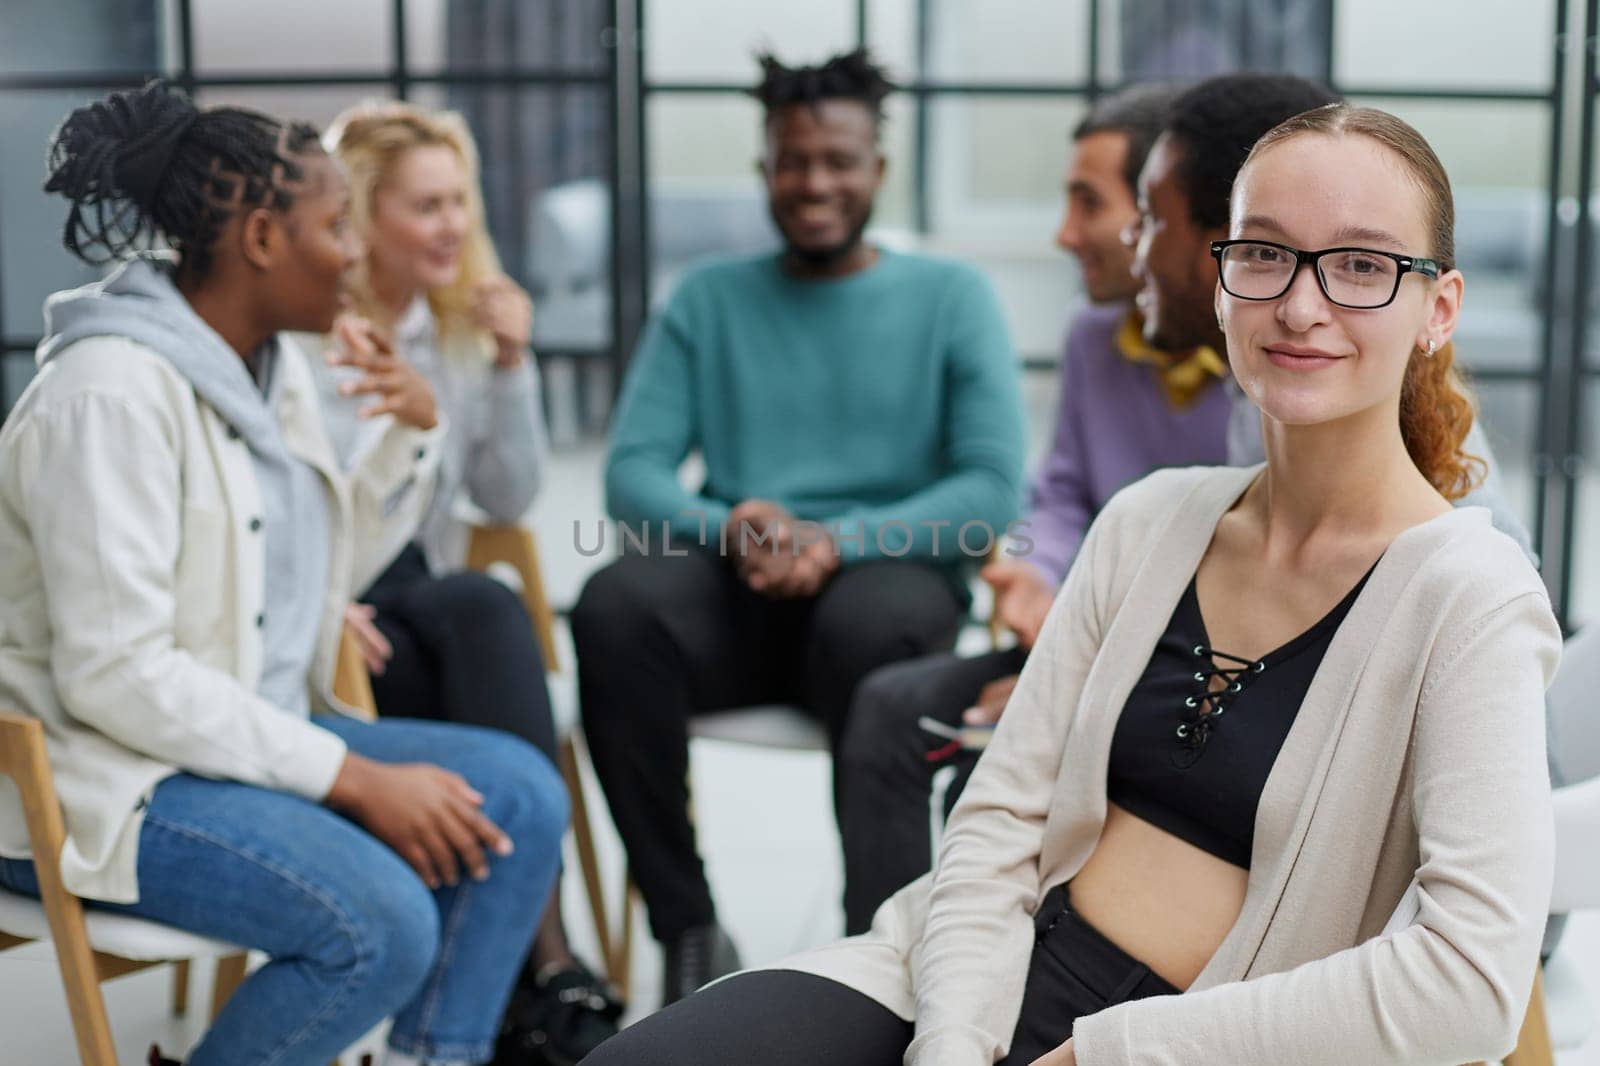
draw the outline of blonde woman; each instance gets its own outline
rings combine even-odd
[[[450,424],[434,494],[415,539],[347,612],[347,620],[362,640],[380,713],[387,717],[430,718],[500,729],[524,738],[554,758],[556,743],[542,665],[528,616],[516,596],[495,580],[460,569],[464,546],[450,509],[463,492],[496,522],[515,522],[527,510],[539,486],[546,448],[536,368],[528,349],[533,311],[527,294],[502,273],[485,224],[475,146],[465,122],[453,113],[432,113],[397,102],[354,107],[335,120],[326,140],[346,169],[352,186],[352,224],[366,249],[352,282],[354,308],[384,331],[400,356],[427,377]],[[508,1015],[502,1055],[534,1053],[555,1066],[575,1062],[612,1032],[620,1009],[602,982],[571,955],[562,931],[558,902],[553,898]],[[365,445],[356,378],[329,378],[338,394],[325,396],[334,438],[349,462],[358,464]]]
[[[586,1066],[810,1066],[1131,1066],[1437,1064],[1502,1058],[1514,1045],[1533,979],[1552,886],[1552,823],[1542,699],[1560,653],[1560,634],[1538,574],[1481,507],[1452,508],[1482,470],[1461,448],[1474,416],[1449,346],[1462,306],[1449,179],[1416,130],[1383,111],[1334,105],[1291,118],[1260,139],[1232,186],[1229,238],[1210,245],[1221,275],[1214,297],[1233,374],[1260,413],[1265,465],[1160,471],[1118,494],[1094,521],[995,733],[950,821],[936,870],[885,902],[868,934],[711,986],[617,1036]],[[1409,927],[1387,928],[1412,883],[1420,905]]]

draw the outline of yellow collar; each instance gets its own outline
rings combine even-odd
[[[1226,378],[1228,365],[1217,352],[1208,346],[1201,346],[1184,353],[1166,352],[1151,346],[1144,341],[1141,316],[1136,310],[1129,312],[1115,338],[1115,344],[1119,353],[1132,364],[1150,366],[1155,369],[1168,402],[1175,408],[1181,410],[1191,405],[1209,382]]]

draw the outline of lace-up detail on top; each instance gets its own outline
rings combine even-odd
[[[1266,659],[1251,660],[1196,643],[1192,649],[1196,668],[1193,673],[1191,691],[1183,700],[1175,732],[1180,747],[1174,758],[1180,765],[1191,764],[1205,747],[1209,738],[1237,697],[1266,670]],[[1217,678],[1223,683],[1219,686],[1215,684]],[[1219,661],[1232,665],[1218,665]]]

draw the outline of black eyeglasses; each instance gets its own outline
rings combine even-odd
[[[1353,309],[1374,309],[1386,306],[1394,300],[1404,273],[1414,272],[1430,278],[1440,277],[1440,263],[1436,260],[1356,247],[1340,247],[1308,252],[1274,242],[1254,240],[1224,240],[1211,243],[1211,252],[1219,265],[1219,276],[1224,292],[1241,299],[1261,301],[1277,299],[1289,290],[1301,265],[1311,265],[1321,291],[1332,304]]]

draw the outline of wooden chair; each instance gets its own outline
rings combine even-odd
[[[240,948],[125,915],[85,909],[81,900],[64,888],[58,865],[65,838],[64,824],[48,761],[42,723],[35,719],[0,711],[0,773],[12,779],[19,790],[40,886],[40,900],[0,890],[0,952],[36,940],[51,940],[57,957],[81,1062],[87,1066],[118,1066],[100,983],[158,965],[177,962],[183,978],[173,1002],[176,1013],[186,1008],[188,959],[206,957],[218,959],[212,1002],[213,1018],[244,977],[246,956]]]
[[[1542,969],[1536,973],[1529,1005],[1520,1031],[1517,1044],[1512,1053],[1503,1060],[1503,1066],[1554,1066],[1555,1059],[1553,1046],[1546,1015],[1543,975]]]
[[[532,621],[547,673],[560,675],[562,668],[554,636],[554,614],[545,592],[534,533],[521,525],[479,525],[472,527],[468,548],[467,567],[484,573],[497,562],[510,566],[519,577],[523,602]],[[583,787],[576,737],[579,732],[574,715],[569,714],[565,722],[558,713],[559,763],[569,793],[572,831],[601,956],[608,978],[625,993],[627,981],[626,960],[621,960],[622,972],[616,970],[619,961],[607,912],[594,835]],[[624,916],[624,936],[628,931],[628,918]]]

